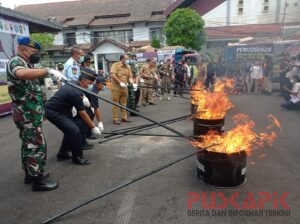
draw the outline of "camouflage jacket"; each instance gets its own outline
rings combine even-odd
[[[166,76],[170,77],[174,75],[174,70],[172,66],[168,67],[167,65],[162,65],[159,70],[159,74],[160,73],[162,77],[165,76]]]
[[[27,68],[31,68],[24,60],[18,56],[14,56],[8,63],[6,68],[7,76],[8,88],[9,94],[12,100],[13,110],[13,118],[15,122],[33,122],[37,119],[40,119],[40,115],[44,113],[44,105],[42,92],[40,84],[38,79],[32,80],[23,80],[16,78],[15,74],[18,69]]]

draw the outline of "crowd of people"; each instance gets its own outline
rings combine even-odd
[[[136,112],[140,111],[136,108],[155,105],[155,99],[157,95],[162,100],[170,100],[174,97],[183,95],[186,90],[201,80],[209,90],[214,84],[216,79],[226,76],[223,63],[207,62],[202,58],[199,64],[190,61],[180,60],[176,65],[170,58],[157,64],[155,60],[149,59],[139,68],[134,54],[120,56],[120,60],[112,65],[110,70],[109,83],[104,74],[93,71],[93,59],[79,48],[73,47],[71,51],[71,56],[64,65],[58,64],[57,69],[45,68],[34,68],[34,64],[38,63],[40,59],[40,44],[27,37],[19,37],[18,42],[17,55],[8,62],[7,71],[8,88],[13,107],[13,119],[17,128],[19,129],[22,142],[21,152],[22,164],[25,176],[24,183],[28,184],[32,183],[32,190],[37,191],[46,191],[58,188],[58,183],[49,179],[49,174],[45,169],[47,150],[47,144],[42,131],[42,124],[44,116],[54,125],[63,132],[64,136],[57,157],[58,162],[71,159],[74,164],[81,165],[89,165],[90,161],[84,158],[83,150],[93,149],[93,145],[88,143],[87,139],[98,139],[104,131],[101,109],[100,110],[97,94],[104,89],[108,82],[111,94],[111,100],[116,104],[112,106],[112,121],[114,125],[131,122],[128,117],[137,113],[128,113],[124,106]],[[272,61],[270,57],[266,57],[262,64],[258,61],[251,63],[246,62],[241,64],[240,74],[234,77],[236,81],[236,90],[246,93],[254,92],[270,95],[272,91]],[[295,59],[285,56],[280,65],[280,80],[281,94],[286,101],[281,106],[287,109],[299,109],[300,99],[300,54]],[[49,77],[61,84],[58,92],[45,103],[39,79]],[[117,104],[122,105],[122,109]]]

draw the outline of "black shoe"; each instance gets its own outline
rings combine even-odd
[[[85,159],[82,157],[72,157],[72,160],[74,164],[81,165],[88,165],[91,163],[86,159]]]
[[[33,181],[32,190],[35,191],[48,191],[56,189],[59,187],[59,184],[56,182],[50,180],[41,176],[37,177],[33,177]]]
[[[86,142],[83,146],[83,150],[89,150],[94,148],[94,145],[87,143]]]
[[[129,123],[131,123],[131,121],[127,119],[122,119],[122,122]]]
[[[24,182],[25,184],[29,184],[33,182],[33,176],[25,175]],[[46,179],[49,178],[50,174],[47,172],[43,172],[42,175],[42,177]]]
[[[71,157],[69,153],[65,154],[57,154],[57,160],[58,162],[67,160],[71,159]]]
[[[155,103],[151,102],[149,102],[149,105],[157,105]]]
[[[93,135],[91,135],[87,137],[87,139],[92,140],[96,140],[97,138]]]

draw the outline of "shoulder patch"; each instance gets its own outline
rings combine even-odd
[[[75,76],[77,74],[78,70],[77,66],[72,66],[72,72]]]
[[[10,62],[10,69],[13,70],[13,68],[18,67],[16,66],[27,67],[23,60],[22,60],[18,58],[13,58]]]
[[[15,57],[11,59],[8,63],[7,69],[10,74],[14,76],[14,73],[17,69],[22,68],[27,68],[27,66],[25,62],[20,58],[19,57]]]

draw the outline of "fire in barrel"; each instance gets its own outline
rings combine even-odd
[[[220,187],[233,187],[241,185],[246,181],[246,163],[247,155],[250,155],[253,149],[267,145],[272,146],[273,141],[275,140],[277,136],[273,129],[276,128],[280,128],[280,124],[276,118],[272,115],[267,115],[271,123],[266,129],[266,132],[256,134],[253,129],[255,125],[254,121],[250,120],[249,116],[242,114],[237,114],[233,118],[236,127],[222,134],[215,131],[210,131],[205,135],[201,136],[201,141],[195,141],[191,143],[195,146],[202,149],[214,145],[206,150],[199,151],[197,158],[197,175],[203,182]]]
[[[202,91],[200,92],[204,91],[204,84],[202,82],[198,81],[192,88],[191,95],[191,113],[192,115],[196,115],[198,107],[198,105],[199,101],[198,96],[200,96],[199,92]]]
[[[203,135],[207,133],[211,130],[216,131],[222,134],[222,129],[223,129],[225,116],[228,110],[233,107],[233,106],[226,93],[226,89],[232,89],[234,86],[234,80],[230,79],[222,81],[221,80],[217,81],[212,92],[208,90],[198,91],[192,91],[192,105],[194,102],[197,106],[198,104],[196,113],[194,116],[194,136]]]

